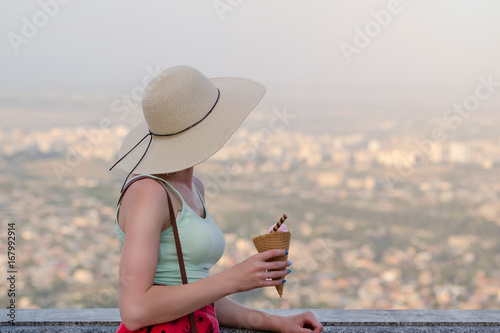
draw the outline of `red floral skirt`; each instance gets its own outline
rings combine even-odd
[[[133,333],[135,332],[140,333],[144,332],[151,333],[191,333],[190,323],[188,315],[180,318],[166,323],[158,324],[144,327],[135,331],[131,331],[126,328],[122,322],[115,333]],[[219,325],[216,316],[214,302],[194,312],[194,315],[198,333],[219,333]]]

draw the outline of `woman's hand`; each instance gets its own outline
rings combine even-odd
[[[281,284],[286,274],[288,274],[287,270],[282,270],[292,263],[288,261],[283,261],[265,262],[270,258],[287,255],[284,249],[273,249],[251,256],[244,261],[232,267],[232,268],[225,272],[228,278],[228,282],[232,285],[233,292],[239,292],[251,290],[257,288],[269,286],[275,286]],[[270,271],[277,269],[279,271]]]
[[[308,333],[312,332],[317,333],[322,332],[323,327],[319,321],[315,318],[314,314],[310,311],[298,314],[284,317],[281,317],[280,324],[280,332],[285,333]]]

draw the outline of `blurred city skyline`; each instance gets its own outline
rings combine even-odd
[[[286,210],[294,232],[295,274],[287,283],[289,292],[282,300],[265,291],[235,295],[238,300],[255,307],[428,308],[494,308],[500,305],[500,242],[497,238],[500,221],[498,172],[500,165],[500,72],[499,59],[500,1],[429,0],[291,1],[240,0],[116,2],[44,0],[25,2],[0,0],[0,51],[0,158],[0,207],[3,221],[17,223],[19,239],[18,266],[23,267],[18,307],[117,307],[119,247],[114,224],[116,198],[125,176],[121,170],[108,171],[128,130],[142,119],[140,100],[145,85],[157,72],[178,64],[192,65],[208,77],[235,76],[251,78],[267,86],[267,94],[225,147],[196,169],[207,190],[207,204],[227,238],[226,254],[214,270],[223,270],[255,252],[249,237],[267,229],[268,221]],[[6,287],[1,286],[0,301],[6,300]],[[282,122],[276,132],[272,125],[277,118]]]

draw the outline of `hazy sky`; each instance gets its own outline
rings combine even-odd
[[[223,76],[240,76],[252,78],[272,87],[290,83],[297,85],[357,85],[474,86],[479,75],[493,74],[500,82],[500,0],[411,0],[369,1],[351,0],[309,1],[287,0],[148,1],[58,0],[22,1],[0,0],[0,36],[1,63],[0,86],[1,91],[119,91],[141,82],[147,73],[147,68],[166,68],[179,64],[187,64],[197,68],[210,77]],[[340,47],[348,44],[357,49],[348,62]],[[369,28],[368,41],[358,36],[358,48],[355,42],[357,31]],[[28,28],[31,24],[39,24],[38,32]],[[47,7],[53,16],[45,14],[42,7]],[[377,23],[373,11],[378,14],[381,23]]]

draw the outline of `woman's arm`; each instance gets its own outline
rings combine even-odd
[[[216,315],[221,326],[232,327],[236,327],[276,332],[288,332],[286,333],[301,332],[306,333],[312,331],[318,333],[322,331],[323,327],[311,312],[307,312],[292,316],[285,317],[269,314],[265,312],[248,308],[226,297],[215,302]]]
[[[274,286],[282,282],[278,280],[266,280],[266,278],[279,278],[283,271],[265,272],[274,269],[281,269],[288,266],[288,262],[282,261],[268,263],[264,260],[274,257],[284,255],[284,250],[270,250],[251,257],[227,271],[186,285],[165,286],[153,285],[157,264],[161,229],[165,221],[165,216],[169,216],[164,189],[156,181],[145,179],[130,186],[123,199],[119,217],[125,228],[125,239],[121,254],[120,267],[119,307],[122,320],[127,329],[135,330],[145,326],[166,322],[179,318],[232,293],[267,286]]]

